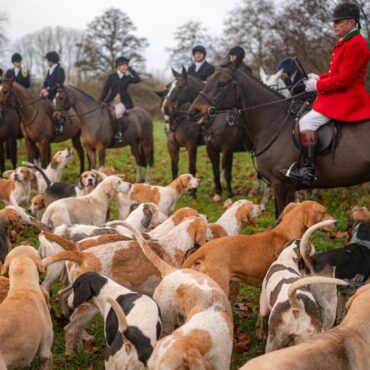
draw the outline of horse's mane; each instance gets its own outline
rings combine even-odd
[[[240,68],[236,69],[240,71],[248,77],[252,79],[271,92],[272,92],[278,97],[282,99],[286,99],[284,98],[286,97],[279,92],[267,85],[262,81],[256,77],[251,73]]]
[[[74,86],[71,85],[67,86],[75,90],[83,95],[94,102],[95,103],[100,103],[97,100],[90,95],[84,91]]]

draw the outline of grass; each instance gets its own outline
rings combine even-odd
[[[264,344],[255,338],[255,324],[257,319],[259,290],[242,284],[238,302],[234,309],[234,318],[236,343],[232,361],[232,369],[237,369],[249,359],[263,353]],[[101,317],[96,317],[88,327],[89,333],[96,336],[96,352],[92,354],[84,351],[79,352],[69,363],[64,360],[64,339],[63,328],[67,321],[56,317],[60,314],[58,304],[52,296],[51,301],[55,314],[53,319],[54,329],[54,338],[52,351],[54,358],[54,369],[104,369],[104,362],[105,342],[103,332],[103,323]],[[355,205],[369,206],[369,195],[370,189],[368,185],[346,188],[342,188],[322,191],[322,202],[333,216],[338,219],[337,230],[345,230],[347,222],[347,213],[350,208]],[[215,221],[223,212],[222,202],[217,204],[212,201],[213,194],[212,168],[204,147],[200,147],[198,155],[198,174],[203,180],[199,190],[197,200],[191,200],[187,194],[178,203],[178,208],[185,206],[192,206],[208,216],[211,222]],[[155,122],[155,164],[152,174],[152,184],[167,184],[171,178],[169,156],[167,152],[164,125],[160,122]],[[252,186],[255,175],[250,156],[246,153],[237,153],[235,157],[233,170],[235,199],[246,197]],[[126,174],[127,180],[133,182],[135,178],[135,164],[128,148],[108,150],[106,165],[115,167],[118,172]],[[242,232],[246,234],[264,230],[275,225],[273,201],[270,201],[266,211],[257,221],[258,225],[254,227],[247,227]],[[324,234],[318,231],[313,237],[313,241],[319,251],[325,250],[343,245],[344,239],[331,240]],[[63,181],[74,182],[78,176],[78,161],[75,155],[64,173]],[[30,228],[25,230],[18,242],[28,242],[37,247],[37,229]],[[181,150],[180,173],[188,172],[187,158],[185,150]],[[25,159],[25,155],[23,145],[20,150],[20,159]],[[38,369],[38,361],[36,358],[32,365],[32,369]],[[117,209],[113,207],[112,218],[117,217]],[[57,292],[60,286],[56,283],[52,292]],[[53,152],[62,146],[53,144]],[[259,196],[250,200],[259,201]]]

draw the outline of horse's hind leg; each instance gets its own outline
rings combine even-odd
[[[193,175],[195,178],[196,174],[196,169],[197,149],[197,143],[192,142],[187,148],[189,157],[189,173]],[[197,189],[192,189],[190,190],[192,198],[196,199],[196,193]]]
[[[231,199],[233,195],[232,190],[232,176],[233,156],[233,152],[226,152],[224,153],[223,154],[222,165],[225,176],[226,183],[227,189],[227,197]]]
[[[134,156],[136,164],[136,177],[135,181],[136,183],[140,183],[142,180],[142,174],[141,172],[142,168],[140,165],[140,158],[138,145],[139,144],[135,143],[131,145],[130,146],[132,155]]]
[[[260,191],[262,184],[262,177],[258,171],[257,173],[257,177],[250,192],[249,192],[248,196],[257,196]]]
[[[39,150],[36,145],[35,142],[31,141],[29,138],[25,137],[25,143],[27,155],[28,162],[34,163],[38,153],[39,153]]]
[[[146,169],[145,182],[149,184],[151,181],[151,167],[153,164],[153,145],[152,141],[148,140],[145,141],[141,143],[141,147],[143,152],[145,164]]]
[[[262,211],[265,210],[269,200],[271,191],[271,185],[267,183],[265,186],[265,188],[262,200],[261,201],[260,206]]]
[[[87,145],[87,154],[89,161],[89,170],[94,169],[96,169],[96,149],[92,147],[89,145]]]
[[[51,150],[49,140],[45,139],[40,142],[40,152],[41,166],[45,169],[50,161]]]
[[[80,137],[81,136],[79,132],[78,134],[73,137],[72,139],[72,143],[74,147],[77,152],[79,158],[80,164],[80,173],[84,172],[85,169],[84,152],[81,142]]]
[[[179,151],[179,147],[169,138],[168,137],[167,146],[168,150],[171,160],[171,164],[172,178],[173,180],[177,178],[178,174]]]
[[[10,153],[10,159],[14,170],[17,166],[17,143],[16,139],[9,139],[8,144]]]
[[[106,155],[106,148],[101,143],[98,148],[99,165],[99,168],[104,167],[105,163]]]
[[[207,153],[210,160],[212,164],[213,173],[215,189],[216,194],[213,198],[214,202],[218,202],[221,200],[222,188],[222,187],[220,179],[220,155],[218,151],[212,146],[209,144],[207,144]]]

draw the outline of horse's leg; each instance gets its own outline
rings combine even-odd
[[[224,174],[226,182],[227,190],[227,197],[231,199],[233,195],[232,190],[232,176],[233,156],[233,152],[231,151],[227,151],[223,153],[222,164]]]
[[[150,184],[151,180],[151,167],[153,160],[152,161],[153,155],[153,149],[154,151],[152,140],[146,140],[141,143],[142,148],[144,155],[146,165],[146,169],[145,182],[146,183]]]
[[[189,173],[193,175],[195,178],[196,174],[196,169],[197,149],[197,142],[193,142],[187,147],[189,158]],[[196,190],[195,188],[190,190],[191,194],[191,197],[195,199],[196,198],[197,188]]]
[[[256,180],[255,180],[252,188],[248,195],[249,196],[257,196],[260,191],[262,183],[262,177],[259,172],[257,172],[257,176]]]
[[[136,143],[134,143],[130,145],[132,155],[134,156],[136,164],[136,177],[135,181],[136,183],[140,183],[142,180],[142,174],[141,172],[142,168],[140,165],[140,158],[138,144]]]
[[[89,145],[87,145],[87,154],[89,161],[89,170],[94,169],[96,169],[96,149]]]
[[[38,152],[39,154],[39,150],[36,145],[35,142],[31,141],[29,138],[25,137],[25,143],[27,155],[28,162],[34,163],[34,162],[37,157]]]
[[[41,165],[42,168],[46,168],[47,167],[49,162],[50,162],[50,158],[49,160],[51,149],[49,140],[45,139],[41,141],[39,145],[40,149]]]
[[[218,151],[213,147],[209,144],[207,144],[207,153],[210,160],[212,164],[213,173],[215,189],[216,194],[213,198],[214,202],[219,202],[221,199],[222,190],[222,186],[220,180],[220,155]]]
[[[178,171],[179,153],[179,148],[175,143],[174,141],[170,140],[167,141],[167,146],[168,150],[171,160],[172,180],[176,179],[178,175]]]
[[[273,188],[276,201],[276,218],[279,216],[287,204],[288,204],[295,201],[295,193],[296,189],[294,185],[284,182],[279,181],[274,183],[273,184]]]
[[[5,166],[4,149],[4,142],[0,141],[0,174],[2,174],[5,170]]]
[[[17,142],[15,138],[11,138],[13,139],[9,139],[9,145],[10,155],[10,159],[14,170],[17,166]]]
[[[99,144],[98,149],[99,164],[99,168],[104,167],[106,156],[106,149],[104,145],[103,144]]]
[[[263,197],[260,204],[261,209],[263,212],[266,208],[266,204],[267,206],[270,197],[271,189],[271,185],[268,183],[266,183],[264,192]]]
[[[85,169],[84,152],[81,142],[80,137],[81,136],[80,133],[78,133],[72,138],[72,142],[73,146],[77,152],[79,158],[80,164],[80,173],[84,172]]]

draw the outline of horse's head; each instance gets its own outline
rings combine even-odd
[[[231,109],[238,106],[238,86],[237,79],[238,67],[233,64],[231,64],[226,67],[219,68],[208,78],[204,88],[199,93],[192,104],[189,109],[189,115],[191,120],[199,124],[201,124],[206,116],[212,117],[216,114],[217,110]]]
[[[54,121],[63,123],[65,121],[68,110],[73,106],[73,100],[72,98],[65,88],[64,86],[58,88],[57,93],[54,100],[54,106],[53,119]]]
[[[13,98],[13,86],[14,78],[12,78],[8,79],[4,78],[2,83],[0,86],[0,107],[4,107],[6,105],[10,103]]]

